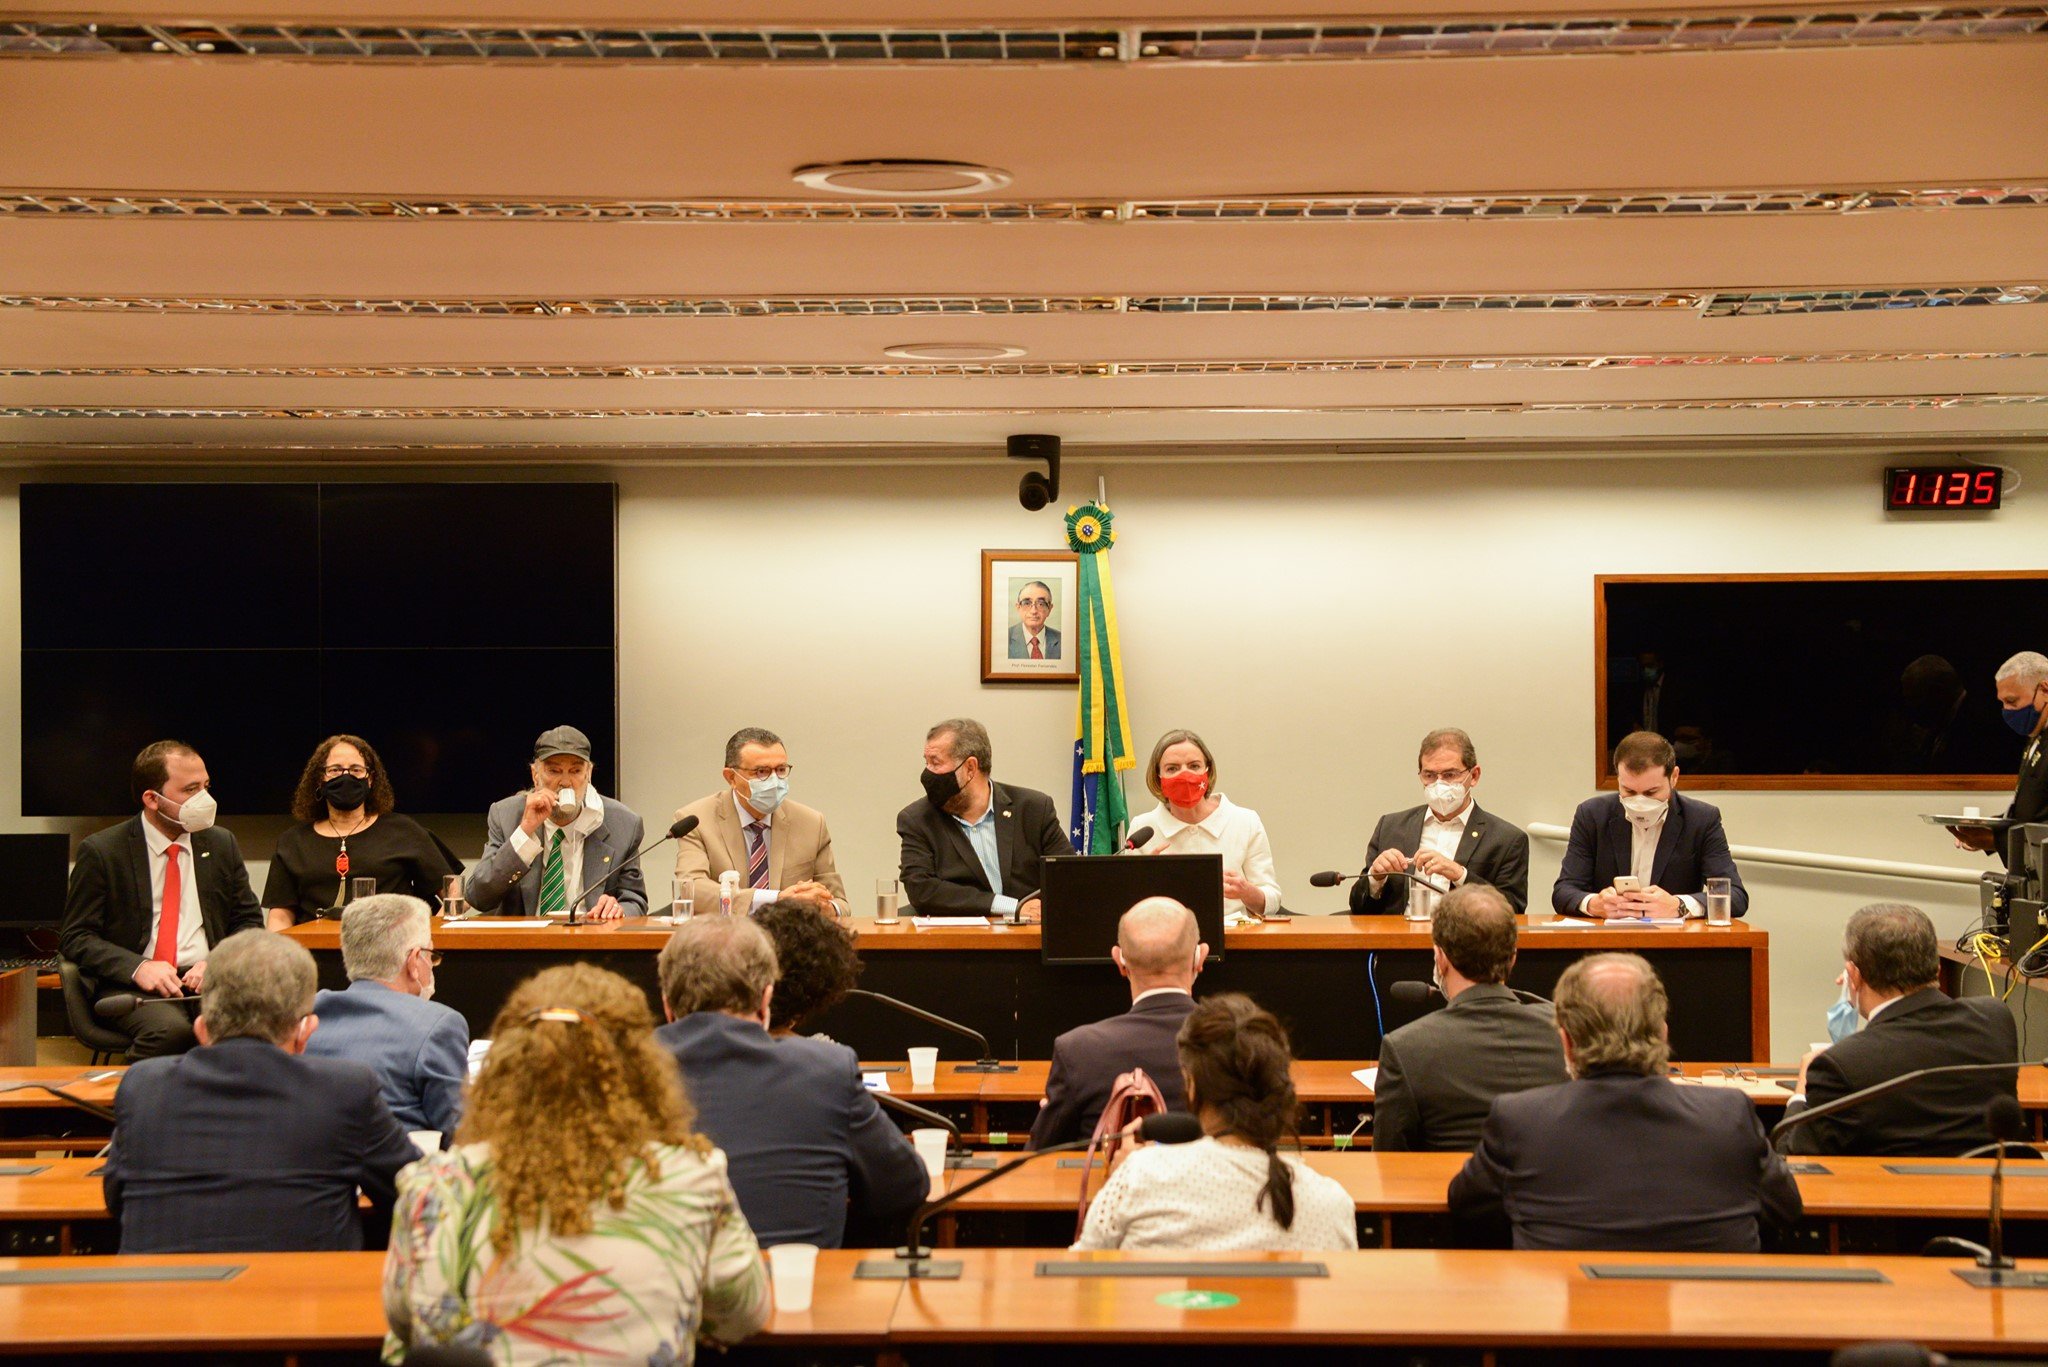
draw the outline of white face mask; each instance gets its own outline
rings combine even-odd
[[[199,833],[211,828],[215,823],[218,805],[209,790],[202,790],[181,804],[177,813],[173,816],[161,804],[158,811],[168,820],[173,822],[189,833]],[[166,803],[170,800],[159,792],[160,803]]]
[[[1446,819],[1461,809],[1468,799],[1469,790],[1466,786],[1443,781],[1439,781],[1424,786],[1425,799],[1431,812],[1440,819]]]
[[[1654,826],[1664,819],[1668,806],[1666,801],[1639,795],[1623,795],[1620,800],[1629,821],[1642,826]]]

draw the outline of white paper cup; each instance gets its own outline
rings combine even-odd
[[[910,1131],[910,1138],[918,1154],[924,1161],[929,1175],[934,1178],[942,1177],[945,1171],[945,1159],[950,1136],[946,1130],[935,1128],[921,1128]]]
[[[430,1156],[441,1151],[442,1139],[442,1132],[431,1130],[416,1130],[408,1132],[408,1136],[423,1156]]]
[[[775,1307],[780,1312],[799,1313],[808,1311],[812,1304],[818,1246],[808,1244],[791,1243],[772,1246],[767,1249]]]
[[[907,1050],[912,1085],[919,1087],[932,1087],[935,1082],[938,1051],[936,1047],[914,1047]]]
[[[1976,806],[1964,806],[1962,810],[1962,815],[1966,818],[1979,818],[1981,814],[1980,808]]]

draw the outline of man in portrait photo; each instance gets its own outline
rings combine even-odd
[[[1024,582],[1016,592],[1015,601],[1020,621],[1009,629],[1008,658],[1014,660],[1058,660],[1061,656],[1061,632],[1046,624],[1054,606],[1051,587],[1042,581],[1032,580]]]

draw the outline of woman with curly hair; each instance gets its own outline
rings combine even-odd
[[[469,1094],[454,1148],[422,1159],[401,1172],[384,1282],[388,1362],[422,1345],[457,1344],[482,1348],[500,1365],[641,1361],[652,1367],[688,1367],[699,1336],[731,1344],[762,1327],[770,1311],[765,1268],[726,1175],[725,1156],[697,1133],[674,1059],[655,1042],[646,994],[618,975],[582,963],[546,969],[515,988],[493,1023],[491,1051]]]
[[[383,764],[373,747],[361,737],[341,733],[322,740],[307,762],[294,795],[292,813],[298,823],[280,835],[266,881],[263,900],[270,928],[278,931],[337,910],[351,900],[350,887],[354,878],[375,877],[378,893],[405,893],[437,906],[445,875],[461,872],[462,866],[422,825],[395,811],[395,798]]]
[[[805,900],[780,899],[754,912],[752,919],[772,941],[779,970],[770,1007],[769,1032],[777,1037],[791,1034],[839,1002],[856,983],[862,968],[851,927]]]

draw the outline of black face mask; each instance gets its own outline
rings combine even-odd
[[[369,779],[348,774],[342,774],[325,781],[320,790],[322,797],[332,808],[342,811],[356,810],[362,806],[371,792]]]
[[[936,808],[944,810],[946,804],[958,796],[961,791],[957,767],[956,770],[942,773],[932,771],[928,769],[922,770],[920,777],[928,802]]]

